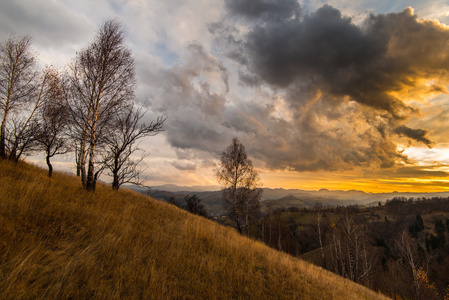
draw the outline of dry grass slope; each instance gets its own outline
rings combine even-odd
[[[52,298],[63,299],[67,298],[82,299],[88,298],[109,299],[127,298],[160,299],[220,299],[241,298],[264,299],[377,299],[383,296],[307,263],[293,258],[239,235],[235,231],[200,217],[189,214],[171,205],[158,202],[130,191],[113,192],[109,186],[100,185],[95,193],[84,192],[76,177],[56,173],[52,179],[46,177],[45,171],[24,163],[15,164],[8,161],[0,161],[0,299]]]

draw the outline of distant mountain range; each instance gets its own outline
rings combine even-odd
[[[380,202],[383,203],[387,200],[397,197],[412,198],[419,198],[423,197],[427,198],[436,197],[449,197],[449,192],[425,193],[400,192],[386,193],[368,193],[361,191],[351,190],[347,191],[322,189],[317,191],[311,191],[296,189],[286,189],[278,188],[274,189],[268,188],[263,188],[262,205],[262,210],[272,210],[280,208],[297,207],[311,208],[320,203],[325,206],[343,206],[356,204],[369,206],[376,205]],[[224,213],[221,200],[221,192],[219,186],[195,186],[191,187],[171,185],[154,186],[149,189],[145,187],[129,186],[124,187],[147,194],[149,190],[152,197],[159,200],[166,201],[173,197],[178,204],[183,205],[185,195],[195,194],[201,199],[209,212],[215,215],[219,215]]]
[[[157,186],[153,186],[152,185],[151,190],[160,190],[172,192],[197,192],[214,191],[218,191],[221,189],[220,186],[210,186],[212,185],[204,186],[200,185],[192,186],[180,186],[173,184],[164,184],[166,185]]]

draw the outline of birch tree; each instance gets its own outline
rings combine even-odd
[[[242,233],[244,228],[248,226],[251,218],[260,207],[260,199],[262,195],[262,190],[258,187],[261,183],[257,172],[254,168],[252,162],[247,156],[244,145],[235,137],[229,146],[222,152],[219,166],[216,172],[216,177],[222,186],[223,208],[227,211],[230,218],[236,222],[239,233]]]
[[[334,272],[355,282],[360,282],[361,279],[367,278],[372,267],[372,257],[370,251],[370,247],[366,239],[360,226],[355,223],[351,216],[350,217],[347,213],[339,224],[332,224],[331,229],[331,253],[334,270]]]
[[[413,285],[415,293],[417,299],[420,299],[420,281],[417,274],[418,267],[417,264],[416,256],[415,252],[416,246],[413,241],[409,234],[406,230],[403,230],[397,243],[398,246],[403,255],[405,261],[409,266],[412,273],[413,279]]]
[[[94,190],[96,181],[102,168],[98,168],[96,159],[107,127],[111,125],[113,113],[130,104],[134,97],[135,76],[134,63],[131,52],[125,44],[125,33],[120,23],[115,20],[108,20],[100,28],[93,42],[86,48],[79,52],[71,68],[70,82],[71,86],[71,96],[68,101],[72,118],[72,133],[76,143],[77,167],[82,183],[86,190]]]
[[[323,220],[323,208],[321,204],[317,202],[315,206],[315,217],[312,226],[317,236],[319,243],[320,247],[320,251],[322,263],[323,268],[327,268],[326,260],[324,251],[325,229],[325,220]]]
[[[28,107],[23,109],[16,117],[13,125],[14,129],[12,134],[9,134],[9,160],[18,161],[21,155],[25,152],[30,152],[38,149],[38,134],[40,131],[39,122],[36,122],[37,114],[48,102],[60,97],[59,93],[61,92],[58,72],[52,66],[47,66],[38,78],[38,81],[35,86],[35,92],[32,94],[33,98],[28,101]]]
[[[38,75],[35,64],[36,60],[30,49],[31,45],[31,37],[29,36],[18,38],[12,35],[5,42],[0,45],[0,111],[2,114],[1,118],[0,137],[0,158],[7,158],[7,125],[12,113],[16,113],[34,99],[36,90],[35,80]],[[14,152],[12,158],[16,159],[17,145],[14,145],[25,132],[26,127],[24,123],[18,124],[20,118],[16,118],[11,124],[13,128],[9,130],[15,134],[9,139],[13,144],[8,153]]]

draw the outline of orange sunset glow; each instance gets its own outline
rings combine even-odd
[[[355,190],[370,192],[432,192],[448,190],[449,166],[449,23],[449,6],[427,1],[415,1],[412,7],[391,2],[381,5],[366,1],[352,2],[346,1],[279,2],[276,11],[263,6],[257,9],[242,2],[227,1],[216,3],[191,2],[183,8],[169,9],[160,1],[156,6],[158,14],[148,18],[143,12],[154,9],[143,2],[133,1],[125,5],[92,11],[87,1],[70,1],[54,4],[46,10],[59,10],[66,20],[63,38],[56,29],[62,26],[47,26],[46,22],[59,22],[59,19],[45,20],[25,15],[19,24],[4,12],[0,22],[3,40],[12,32],[31,35],[41,64],[53,64],[63,69],[76,54],[77,45],[87,44],[93,37],[97,24],[109,17],[118,18],[125,29],[135,61],[137,88],[134,98],[147,112],[144,122],[148,122],[162,116],[167,118],[160,135],[143,141],[139,147],[150,155],[141,162],[146,186],[169,185],[219,187],[214,174],[220,155],[235,136],[245,145],[249,156],[260,173],[263,186],[275,188]],[[74,172],[71,153],[54,159],[59,170]],[[21,11],[16,2],[4,6],[3,12]],[[42,157],[35,153],[29,159],[38,164],[43,164]],[[46,6],[35,6],[38,11]]]

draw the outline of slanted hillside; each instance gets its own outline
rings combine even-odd
[[[52,179],[47,178],[43,170],[23,163],[15,164],[8,161],[0,161],[0,299],[42,298],[59,299],[71,298],[82,299],[89,298],[106,299],[129,298],[223,299],[240,298],[265,299],[292,299],[296,298],[313,299],[375,299],[383,296],[312,265],[271,249],[262,244],[241,236],[234,230],[188,213],[168,204],[155,201],[142,195],[126,190],[115,192],[108,186],[99,185],[95,194],[83,191],[76,177],[56,173]]]

